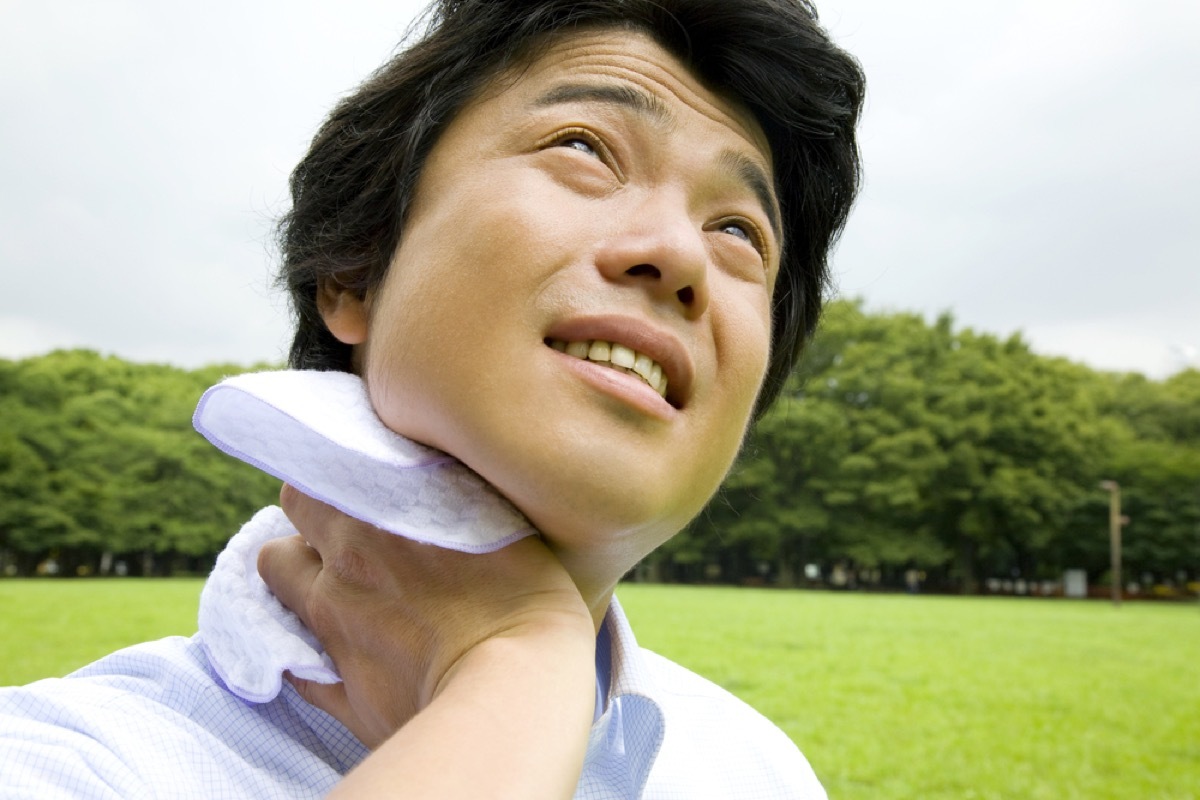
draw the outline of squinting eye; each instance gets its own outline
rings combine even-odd
[[[720,233],[732,236],[746,242],[765,260],[768,256],[768,245],[759,227],[752,222],[743,218],[736,217],[718,222],[712,229]]]
[[[538,148],[566,148],[595,159],[610,170],[618,180],[624,181],[624,176],[617,160],[602,137],[591,129],[580,127],[570,127],[558,131],[538,144]]]
[[[588,155],[600,157],[596,150],[588,140],[577,136],[563,139],[558,142],[559,146],[567,147]]]
[[[721,226],[721,231],[738,237],[753,245],[756,245],[755,239],[750,230],[745,226],[739,223],[729,222]]]

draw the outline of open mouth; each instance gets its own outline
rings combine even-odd
[[[626,346],[602,340],[566,341],[552,338],[545,340],[547,345],[560,352],[632,375],[641,379],[660,396],[666,398],[668,381],[660,364],[649,357]]]

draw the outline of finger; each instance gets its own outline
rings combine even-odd
[[[351,709],[346,695],[344,683],[325,683],[299,678],[289,671],[285,671],[283,676],[297,691],[306,702],[336,717],[343,714]]]
[[[370,745],[364,738],[365,731],[359,731],[358,719],[352,708],[347,695],[344,683],[325,684],[314,681],[298,678],[289,672],[285,672],[284,677],[296,690],[304,701],[334,717],[366,744]]]
[[[307,545],[301,536],[290,536],[268,541],[258,552],[257,569],[267,587],[282,604],[297,614],[304,623],[311,628],[307,605],[309,594],[322,569],[322,562],[318,552]]]
[[[287,517],[308,543],[321,553],[334,527],[333,522],[338,512],[330,506],[304,493],[292,485],[284,483],[280,492],[280,505]]]

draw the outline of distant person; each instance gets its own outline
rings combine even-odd
[[[921,573],[915,568],[909,568],[905,573],[905,582],[908,593],[915,594],[920,593]]]
[[[289,634],[328,655],[343,683],[293,677],[260,703],[235,694],[225,673],[251,673],[274,654],[271,647],[219,669],[213,658],[219,644],[202,618],[200,633],[124,649],[68,677],[0,691],[0,780],[6,797],[351,797],[820,798],[825,794],[798,749],[773,724],[717,686],[639,647],[612,593],[622,574],[684,527],[718,489],[752,420],[774,401],[819,315],[829,246],[844,224],[860,178],[855,134],[864,88],[858,64],[830,42],[807,3],[794,0],[441,0],[422,34],[334,109],[291,178],[293,208],[282,223],[283,275],[298,314],[291,367],[359,374],[377,419],[398,435],[454,456],[528,519],[538,531],[490,553],[464,553],[395,536],[286,487],[282,508],[301,536],[266,537],[256,563],[271,591],[305,623]],[[476,499],[447,490],[421,507],[452,516]],[[232,614],[212,623],[231,635],[256,620]],[[253,553],[214,572],[206,592],[229,570],[256,568]]]

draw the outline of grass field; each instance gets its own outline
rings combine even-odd
[[[173,634],[190,635],[195,632],[198,603],[202,579],[50,580],[4,579],[0,581],[0,685],[21,684],[44,677],[62,675],[120,647]]]
[[[1195,605],[1126,604],[1120,611],[1098,602],[891,596],[629,585],[618,592],[642,642],[731,689],[776,721],[804,750],[834,800],[862,798],[1007,798],[1200,800],[1200,609]],[[200,581],[6,581],[0,581],[0,685],[63,673],[121,645],[173,633],[192,633]]]

